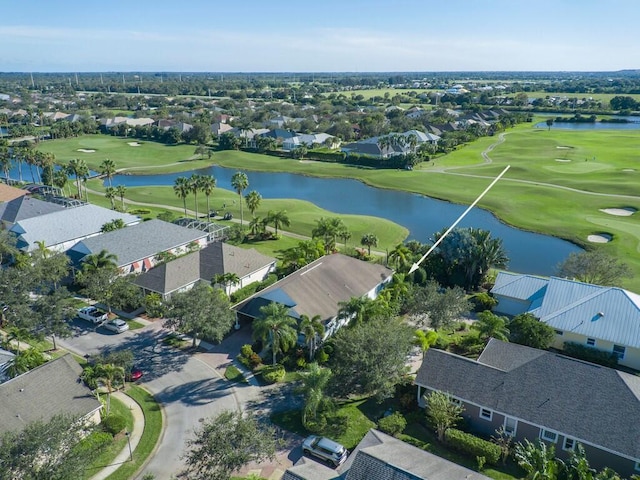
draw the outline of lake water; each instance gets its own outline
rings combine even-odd
[[[627,123],[604,122],[605,123],[599,121],[591,123],[583,122],[554,122],[551,129],[589,130],[631,130],[640,129],[640,117],[629,117]],[[541,122],[534,125],[537,128],[549,129],[545,122]]]
[[[455,204],[405,192],[370,187],[357,180],[309,177],[296,174],[246,171],[250,185],[246,192],[256,189],[265,199],[291,198],[309,201],[331,212],[346,214],[370,215],[388,219],[405,227],[410,231],[409,238],[425,243],[431,241],[433,234],[450,226],[468,206]],[[582,251],[575,244],[552,237],[523,231],[505,225],[489,212],[475,207],[458,226],[482,228],[491,231],[493,237],[501,238],[510,259],[509,269],[518,272],[545,275],[555,275],[557,265],[571,253]],[[219,188],[231,190],[231,177],[237,170],[214,166],[204,169],[173,174],[151,175],[116,175],[113,180],[114,185],[123,184],[130,187],[158,185],[173,186],[176,178],[194,173],[215,176]],[[222,209],[222,205],[217,203],[215,193],[211,196],[211,208]],[[351,239],[352,243],[358,243],[359,239]]]

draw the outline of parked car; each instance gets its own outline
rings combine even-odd
[[[104,312],[93,306],[88,306],[79,309],[77,314],[79,318],[86,320],[95,324],[100,324],[108,319],[108,313]]]
[[[303,453],[308,456],[313,455],[323,460],[327,463],[335,467],[337,467],[343,463],[347,457],[347,450],[340,444],[325,437],[311,435],[304,440],[302,447]]]
[[[208,215],[211,218],[216,217],[218,214],[219,213],[215,210],[211,210]]]
[[[106,329],[112,331],[116,333],[121,333],[125,331],[129,330],[129,325],[122,319],[117,318],[108,321],[103,325]]]
[[[224,214],[223,219],[224,220],[230,220],[234,217],[233,216],[230,212],[228,212]]]
[[[143,375],[143,371],[138,367],[134,365],[130,368],[132,369],[126,373],[125,377],[126,381],[131,382],[135,382],[139,380]]]

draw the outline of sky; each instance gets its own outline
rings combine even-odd
[[[522,71],[611,71],[640,68],[640,43],[637,22],[640,17],[640,0],[426,0],[181,0],[107,0],[0,0],[0,71],[49,72],[149,71],[204,72],[351,72]]]

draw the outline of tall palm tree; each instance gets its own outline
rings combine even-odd
[[[97,379],[102,380],[107,388],[107,396],[106,415],[109,415],[110,411],[110,404],[111,394],[114,389],[114,384],[124,383],[125,373],[124,368],[113,364],[101,364],[96,368]]]
[[[302,389],[305,400],[305,404],[302,415],[302,421],[304,426],[308,425],[309,420],[316,420],[318,411],[321,406],[325,397],[325,391],[332,373],[330,369],[321,367],[316,363],[310,363],[305,372],[300,372],[300,376],[302,383]]]
[[[325,328],[321,321],[321,317],[317,315],[310,319],[307,315],[301,315],[299,330],[302,335],[304,335],[306,344],[309,352],[309,360],[310,362],[313,358],[317,349],[318,339],[322,339],[325,332]]]
[[[267,222],[272,224],[275,229],[275,235],[278,236],[278,229],[284,226],[290,226],[290,221],[288,216],[286,210],[281,210],[279,211],[269,211],[267,218]]]
[[[183,200],[184,209],[185,217],[187,217],[187,213],[186,200],[190,192],[189,181],[186,177],[178,177],[175,181],[173,186],[174,192],[177,196]]]
[[[112,187],[112,179],[116,172],[116,167],[114,161],[107,158],[100,164],[100,173],[108,179],[109,186]]]
[[[124,185],[118,185],[116,188],[117,195],[120,197],[121,203],[121,208],[123,212],[125,210],[125,206],[124,199],[126,192],[126,186]]]
[[[378,239],[376,235],[371,233],[370,233],[362,235],[361,242],[360,240],[361,245],[366,246],[368,249],[368,254],[370,257],[371,253],[371,246],[376,247],[378,244]]]
[[[262,218],[260,217],[254,216],[249,224],[250,233],[255,236],[265,231],[267,223],[266,218]]]
[[[288,315],[289,307],[278,303],[273,302],[260,308],[260,317],[253,321],[253,338],[262,340],[263,345],[269,345],[272,351],[272,364],[275,365],[278,353],[285,352],[295,345],[297,340],[296,320]]]
[[[76,180],[75,179],[78,194],[78,198],[82,198],[80,179],[88,174],[88,168],[86,163],[84,160],[75,158],[70,160],[67,167],[69,173],[75,176]]]
[[[248,208],[252,216],[255,216],[255,211],[258,209],[262,199],[262,197],[259,192],[254,190],[245,195],[245,200]]]
[[[53,180],[54,166],[56,162],[54,154],[50,152],[42,152],[38,157],[39,165],[42,170],[42,176],[40,179],[42,182],[48,185],[53,185]]]
[[[210,197],[214,190],[216,186],[216,180],[214,176],[210,175],[202,175],[200,178],[200,187],[206,198],[207,212],[208,214],[210,211]]]
[[[226,294],[230,296],[230,288],[234,285],[239,284],[240,280],[239,276],[235,273],[231,272],[227,272],[223,274],[215,274],[211,282],[215,285],[223,285]]]
[[[68,184],[68,173],[64,167],[53,172],[52,181],[53,185],[61,189],[65,196],[65,188]]]
[[[4,146],[0,146],[0,167],[3,171],[5,179],[9,180],[9,176],[11,165],[11,158],[8,147]]]
[[[110,186],[105,189],[105,197],[110,200],[112,209],[115,209],[115,204],[114,200],[117,196],[117,192],[116,188]]]
[[[247,175],[243,172],[237,172],[232,176],[231,183],[232,186],[239,196],[240,207],[241,219],[241,228],[243,225],[243,208],[242,195],[243,191],[247,188],[249,184]]]
[[[197,197],[198,193],[201,189],[201,176],[198,174],[192,174],[188,181],[189,188],[190,192],[194,194],[195,214],[195,218],[198,219],[198,199]]]
[[[325,251],[327,254],[335,249],[336,239],[347,229],[342,220],[338,217],[328,218],[322,217],[316,221],[316,226],[312,231],[312,238],[322,238],[325,244]]]
[[[117,255],[110,253],[105,249],[100,251],[100,252],[86,256],[84,260],[83,259],[82,271],[88,273],[93,273],[104,268],[108,268],[117,269]]]

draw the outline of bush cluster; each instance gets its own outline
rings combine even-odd
[[[104,430],[114,436],[122,431],[126,428],[126,420],[124,416],[117,414],[111,414],[103,420],[102,425]]]
[[[445,433],[445,441],[450,447],[474,458],[480,457],[484,457],[487,463],[493,465],[497,465],[500,459],[502,451],[498,445],[475,436],[456,429],[450,428]]]
[[[400,412],[395,412],[382,418],[378,421],[378,428],[385,433],[396,437],[403,432],[407,425],[407,421],[404,417]]]
[[[577,343],[573,342],[564,342],[564,353],[569,356],[582,360],[613,368],[618,364],[618,357],[613,353],[600,350]]]
[[[265,382],[269,384],[277,383],[283,380],[285,376],[286,372],[284,366],[280,365],[272,365],[263,367],[260,371]]]
[[[230,295],[230,299],[232,303],[237,303],[249,297],[255,293],[264,289],[276,282],[278,278],[275,274],[270,274],[263,281],[259,282],[254,282],[241,288],[234,292]]]
[[[237,356],[238,361],[248,368],[252,370],[256,369],[258,366],[262,365],[262,358],[258,354],[254,352],[252,346],[248,344],[246,344],[241,347],[241,353]]]

